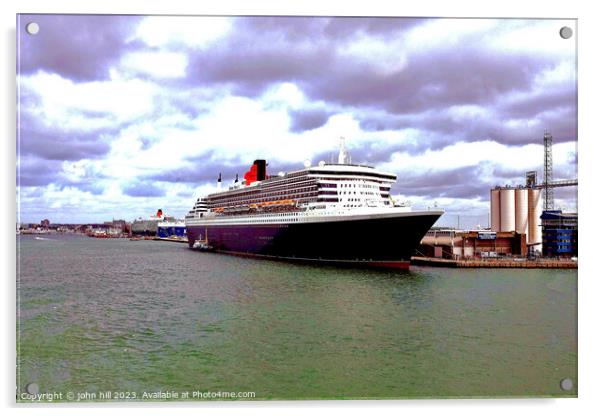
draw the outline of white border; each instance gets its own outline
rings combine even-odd
[[[179,2],[160,0],[129,1],[107,0],[6,0],[1,3],[2,39],[3,52],[1,70],[4,96],[1,117],[3,136],[2,192],[5,212],[10,212],[0,248],[4,270],[2,275],[4,284],[2,366],[2,403],[11,414],[16,411],[14,402],[15,364],[15,241],[13,231],[15,221],[15,83],[15,13],[109,13],[132,14],[237,14],[374,15],[466,17],[539,17],[578,18],[579,60],[579,208],[580,214],[579,311],[579,399],[466,400],[305,402],[201,403],[186,405],[135,404],[127,410],[141,409],[148,415],[161,415],[176,410],[188,413],[219,413],[237,411],[253,414],[305,414],[309,411],[324,414],[339,410],[352,414],[363,414],[373,411],[394,414],[417,411],[431,413],[506,415],[510,413],[527,411],[534,414],[565,415],[575,412],[593,413],[593,409],[600,408],[598,388],[600,384],[601,329],[599,322],[602,273],[595,267],[594,238],[600,206],[599,189],[601,146],[601,133],[595,130],[600,119],[600,80],[602,69],[600,63],[599,42],[602,37],[599,11],[594,2],[581,0],[529,2],[522,0],[506,0],[494,2],[462,0],[444,1],[427,0],[400,2],[382,0],[329,2],[322,0],[290,1],[270,0],[203,2]],[[82,407],[92,414],[105,414],[107,409],[90,406],[57,406],[43,407],[44,414],[81,414]],[[27,414],[35,410],[27,408],[18,410]]]

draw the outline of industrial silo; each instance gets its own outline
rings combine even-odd
[[[515,190],[515,229],[517,233],[522,234],[526,234],[528,239],[528,190],[519,188]]]
[[[541,243],[542,239],[541,230],[541,221],[540,217],[542,213],[542,206],[541,191],[538,189],[528,189],[528,237],[527,244]],[[541,249],[541,244],[535,248],[539,250]]]
[[[515,190],[510,188],[505,188],[500,191],[500,231],[505,232],[510,232],[515,230]]]
[[[492,189],[490,193],[490,204],[491,226],[491,231],[500,231],[500,191],[496,189]]]

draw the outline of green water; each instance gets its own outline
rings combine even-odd
[[[108,240],[74,236],[47,236],[45,241],[22,235],[18,241],[18,345],[17,400],[22,401],[27,383],[36,383],[40,393],[87,393],[92,400],[100,400],[100,392],[126,392],[140,401],[144,392],[254,392],[255,400],[279,399],[572,396],[577,395],[577,272],[573,270],[472,270],[414,267],[411,272],[380,272],[247,259],[189,250],[185,244],[150,241]],[[560,389],[560,379],[571,378],[575,388],[566,392]]]

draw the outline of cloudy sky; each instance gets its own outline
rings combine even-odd
[[[575,21],[545,20],[263,17],[178,17],[21,15],[18,24],[18,194],[20,221],[85,222],[146,217],[158,209],[181,218],[197,198],[213,190],[219,171],[227,184],[238,173],[242,175],[256,157],[269,160],[268,173],[300,169],[305,159],[329,161],[337,151],[339,137],[345,137],[354,163],[367,163],[399,175],[392,193],[412,202],[416,209],[437,205],[448,211],[439,224],[456,224],[459,214],[461,226],[487,225],[491,186],[523,183],[525,170],[543,171],[542,135],[546,129],[554,136],[554,166],[556,179],[577,177],[576,37],[564,41],[559,35],[560,26],[575,27]],[[563,188],[556,190],[557,205],[576,210],[576,189]],[[34,36],[25,33],[26,23],[37,21],[40,31]]]

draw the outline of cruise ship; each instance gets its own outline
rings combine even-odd
[[[141,218],[134,220],[132,224],[131,229],[133,235],[137,235],[154,236],[157,234],[157,227],[160,222],[167,220],[163,213],[162,209],[158,209],[156,215],[150,215],[147,219]]]
[[[256,160],[242,181],[237,179],[227,190],[222,190],[220,173],[216,192],[199,199],[185,218],[186,229],[189,246],[210,248],[218,252],[248,256],[343,265],[408,269],[413,254],[421,239],[442,214],[441,210],[414,211],[408,206],[396,203],[390,195],[390,188],[398,180],[395,174],[381,171],[371,166],[352,164],[342,140],[337,164],[321,162],[315,167],[306,161],[304,169],[268,176],[266,160]]]

